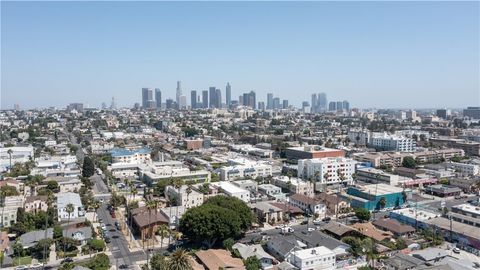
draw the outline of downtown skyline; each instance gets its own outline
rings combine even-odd
[[[342,3],[320,2],[288,3],[284,2],[238,3],[102,2],[2,2],[2,56],[1,109],[11,109],[15,103],[24,109],[50,106],[63,107],[72,102],[79,102],[97,107],[114,97],[118,107],[131,107],[136,102],[142,102],[138,96],[139,88],[161,89],[163,101],[169,98],[176,100],[176,81],[182,81],[183,94],[190,100],[190,90],[196,90],[199,95],[213,85],[222,90],[222,100],[226,99],[225,86],[228,81],[231,85],[231,99],[235,100],[241,94],[255,91],[258,101],[266,101],[267,92],[288,100],[290,104],[300,108],[303,101],[310,101],[313,93],[326,92],[331,100],[349,100],[356,108],[459,108],[478,105],[480,101],[479,2],[394,2]]]

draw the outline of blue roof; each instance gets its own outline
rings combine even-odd
[[[110,155],[111,153],[112,157],[117,157],[124,156],[133,155],[137,153],[142,154],[147,154],[151,153],[151,150],[148,148],[142,148],[134,150],[130,150],[122,148],[115,148],[111,150],[110,151]]]

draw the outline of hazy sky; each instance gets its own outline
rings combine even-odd
[[[239,94],[252,90],[257,92],[257,101],[266,100],[266,93],[271,92],[295,105],[310,99],[311,92],[326,92],[329,100],[348,99],[353,107],[403,108],[462,107],[480,104],[480,2],[211,2],[9,2],[1,1],[1,108],[6,109],[17,103],[23,108],[55,106],[62,107],[71,102],[81,102],[98,107],[103,102],[109,103],[113,95],[120,106],[130,106],[141,100],[141,87],[161,88],[164,97],[175,97],[176,80],[182,80],[184,93],[190,101],[190,90],[206,90],[211,85],[221,89],[225,100],[225,84],[230,81],[232,88],[232,99],[238,99]]]

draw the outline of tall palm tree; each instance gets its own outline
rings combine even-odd
[[[97,215],[96,217],[96,213],[100,206],[100,203],[97,201],[95,200],[91,202],[91,208],[94,209],[94,221],[96,221]]]
[[[337,193],[336,206],[336,220],[338,220],[339,207],[340,197],[340,185],[339,185]],[[343,174],[339,168],[337,171],[337,175],[338,175],[341,182],[342,185],[343,183],[343,182],[346,178],[344,172]]]
[[[190,255],[186,250],[182,249],[176,249],[169,257],[167,264],[167,269],[172,270],[189,270],[193,269],[191,263],[191,259]]]
[[[160,249],[164,248],[163,247],[163,242],[164,238],[168,236],[169,235],[169,231],[168,226],[167,227],[164,223],[157,228],[157,232],[161,239],[160,245]]]
[[[189,183],[186,190],[187,198],[187,206],[189,203],[189,196],[192,192],[193,191],[191,183],[190,185]]]
[[[174,180],[174,189],[175,187],[178,191],[178,194],[180,194],[180,190],[184,183],[184,181],[182,179],[178,178]],[[176,219],[175,217],[176,224],[176,228],[178,225],[178,219],[179,211],[179,207],[181,203],[179,200],[177,203],[176,214]],[[179,197],[180,199],[180,196]]]
[[[153,232],[154,226],[152,226],[151,218],[152,212],[153,211],[155,211],[155,215],[157,214],[156,212],[158,208],[159,204],[158,201],[154,200],[152,200],[147,202],[147,208],[149,212],[149,238],[151,238],[153,237]],[[147,241],[147,265],[149,265],[149,253],[150,255],[149,242],[151,241]],[[150,240],[152,239],[148,239]]]
[[[13,152],[12,149],[8,149],[7,152],[7,153],[9,156],[9,172],[11,171],[12,167],[12,156]]]
[[[68,227],[70,226],[70,222],[71,214],[72,213],[74,212],[75,208],[73,204],[69,203],[70,204],[67,204],[65,209],[68,214],[67,228],[66,231],[67,232],[66,234],[68,237]],[[66,238],[64,235],[63,240],[63,255],[65,258],[66,248]]]

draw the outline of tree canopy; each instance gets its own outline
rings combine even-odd
[[[180,231],[189,239],[199,244],[204,243],[211,247],[218,241],[222,241],[229,238],[236,238],[240,236],[241,232],[249,228],[253,220],[253,216],[248,207],[244,202],[236,198],[230,198],[223,196],[216,196],[207,200],[203,205],[189,209],[183,216],[180,222]]]
[[[95,169],[94,164],[92,160],[89,156],[86,156],[83,161],[83,163],[82,176],[86,177],[90,177],[94,175]]]
[[[412,169],[416,168],[417,163],[415,159],[413,157],[407,156],[408,157],[404,157],[402,162],[402,166],[408,168],[412,168]]]
[[[369,210],[364,208],[359,208],[355,209],[355,214],[358,219],[362,221],[366,221],[370,220],[371,214]]]

